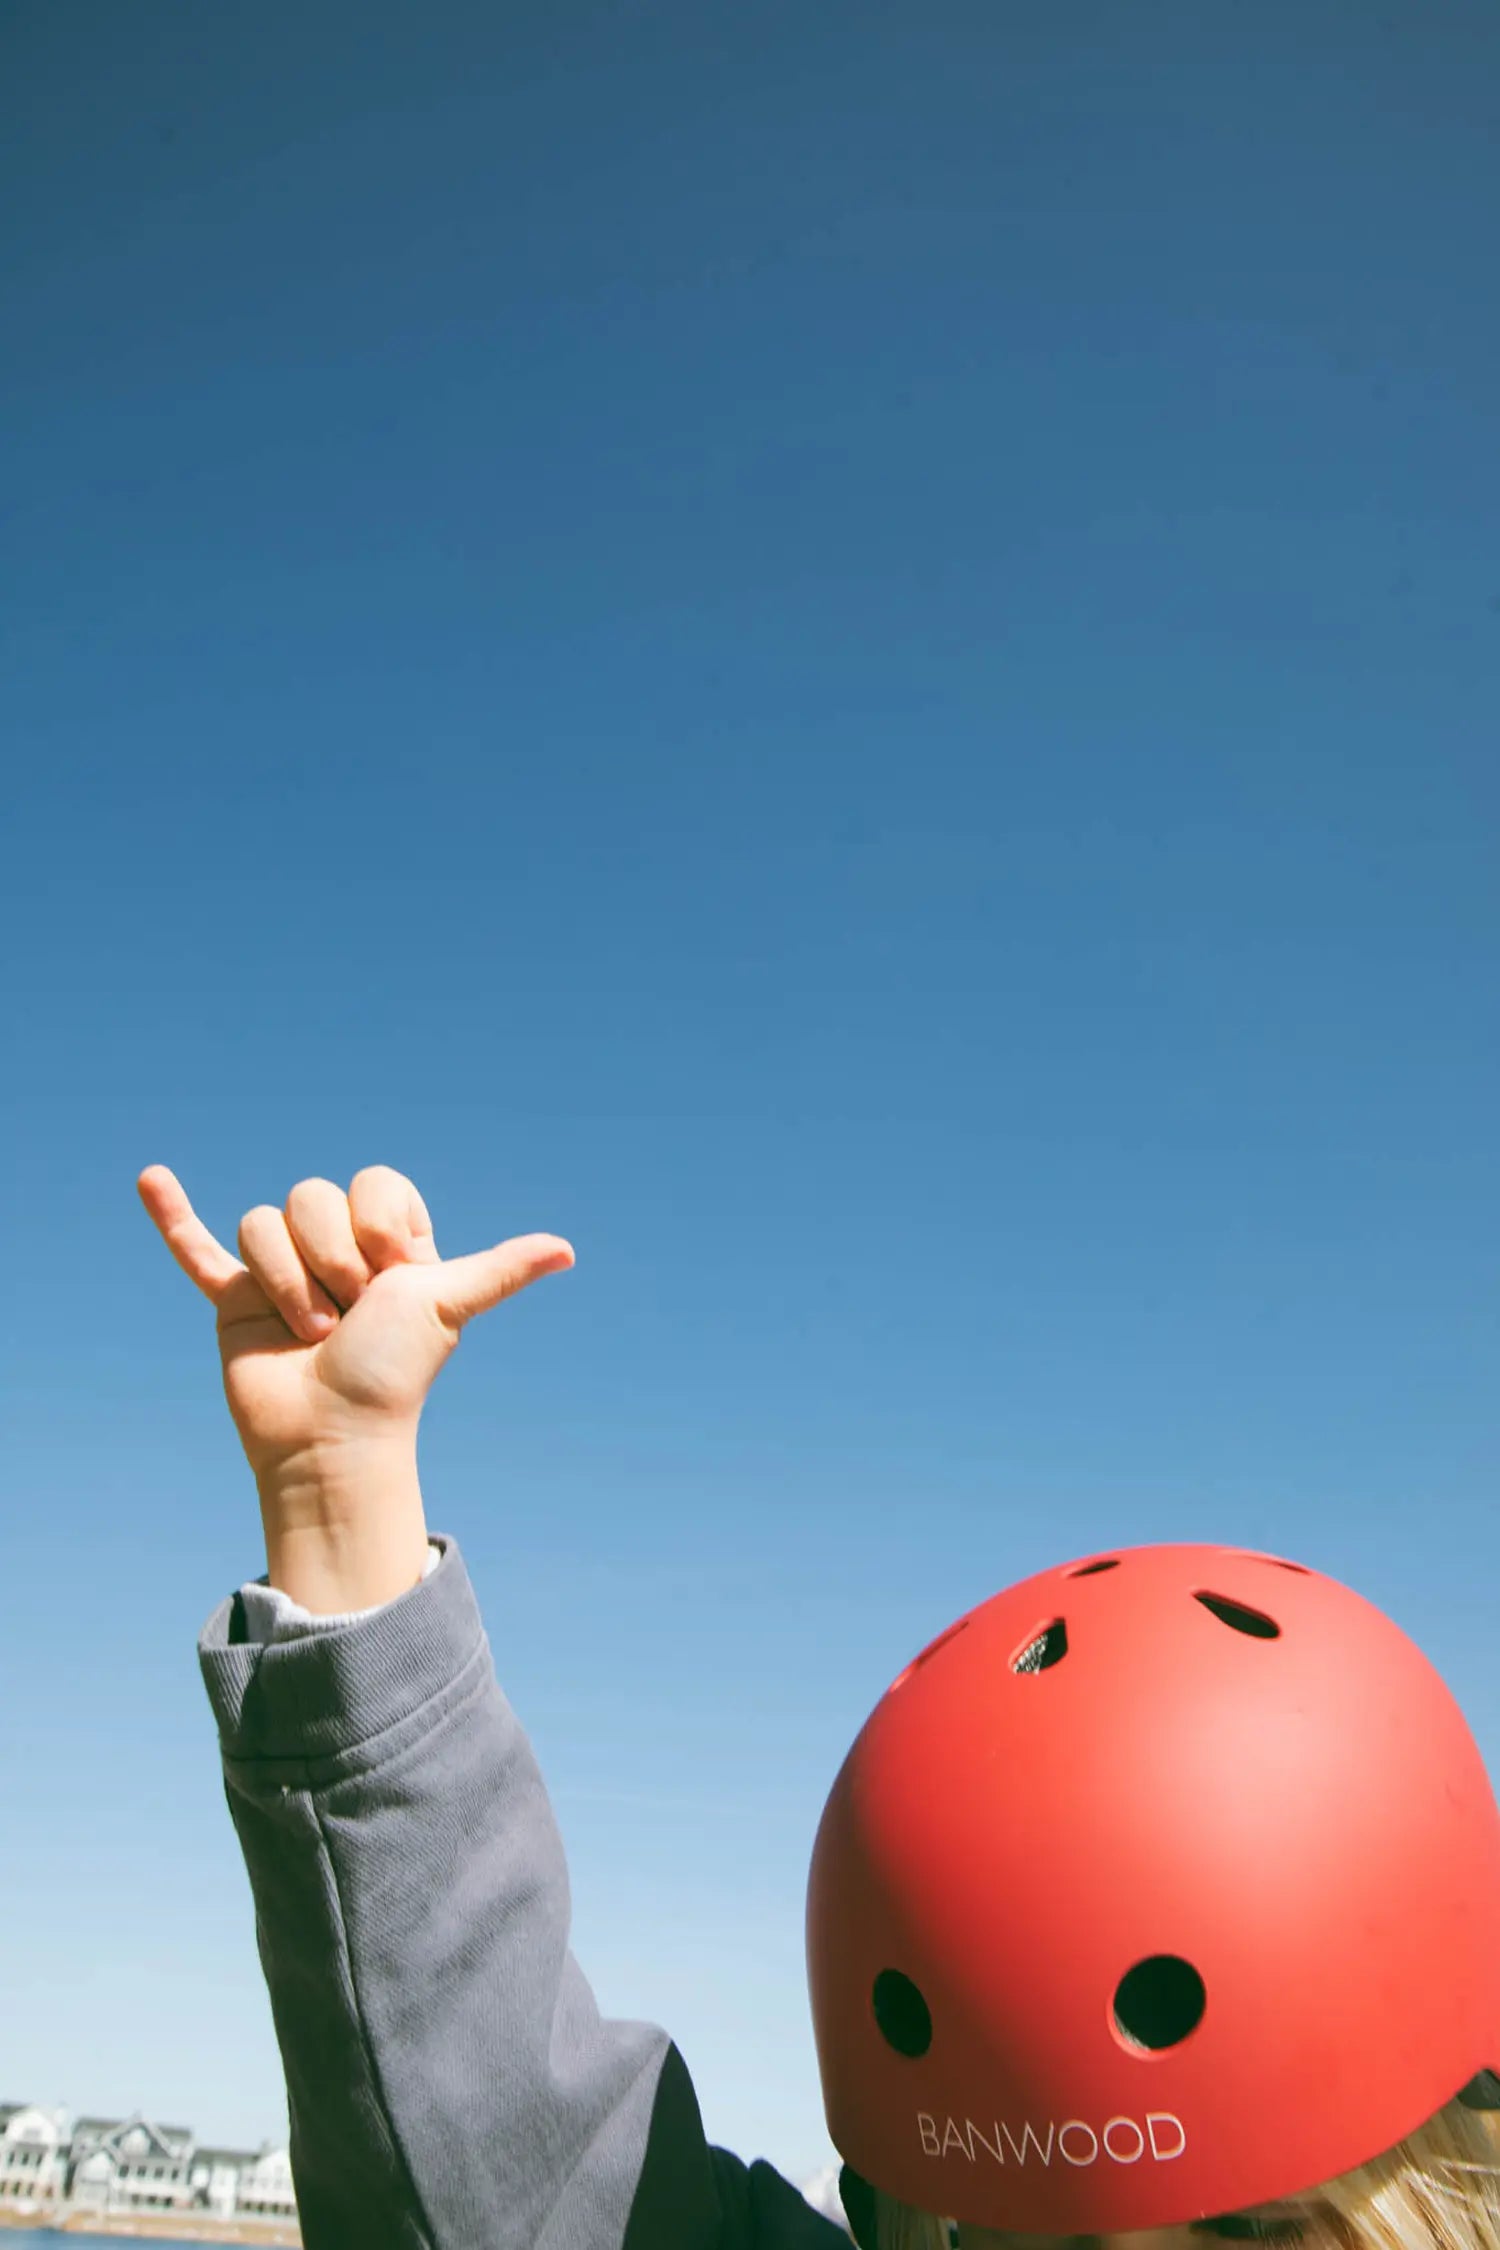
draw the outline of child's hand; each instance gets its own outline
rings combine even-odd
[[[242,1264],[204,1227],[172,1172],[152,1165],[137,1180],[141,1199],[180,1265],[216,1307],[226,1398],[261,1496],[273,1581],[291,1542],[308,1555],[310,1534],[319,1549],[314,1571],[295,1566],[303,1586],[333,1595],[322,1607],[358,1606],[350,1588],[369,1593],[369,1555],[355,1557],[336,1588],[327,1582],[330,1543],[344,1556],[378,1515],[390,1530],[391,1492],[400,1487],[420,1505],[415,1476],[415,1436],[426,1394],[469,1320],[535,1280],[573,1265],[571,1246],[553,1235],[529,1235],[457,1260],[440,1260],[426,1207],[411,1180],[385,1166],[358,1172],[347,1194],[326,1180],[308,1178],[292,1189],[283,1212],[265,1204],[245,1213],[237,1235]],[[410,1524],[403,1524],[403,1571],[424,1553]]]

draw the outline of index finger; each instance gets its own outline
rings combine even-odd
[[[218,1242],[194,1211],[187,1196],[173,1173],[161,1164],[143,1170],[137,1181],[138,1191],[147,1210],[180,1267],[212,1303],[218,1305],[229,1286],[249,1270]]]

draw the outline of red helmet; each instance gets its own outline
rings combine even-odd
[[[1500,1814],[1477,1746],[1452,1695],[1416,1645],[1374,1606],[1338,1582],[1278,1558],[1214,1546],[1157,1545],[1063,1565],[994,1596],[941,1633],[894,1682],[863,1727],[830,1793],[813,1854],[806,1914],[810,1993],[829,2132],[852,2173],[851,2214],[862,2179],[917,2208],[979,2226],[1060,2236],[1168,2227],[1297,2194],[1383,2153],[1500,2060]]]

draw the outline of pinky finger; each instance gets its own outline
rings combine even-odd
[[[249,1269],[221,1245],[195,1213],[188,1198],[174,1174],[162,1164],[148,1167],[138,1176],[137,1187],[142,1202],[179,1266],[211,1302],[219,1304],[227,1290]]]

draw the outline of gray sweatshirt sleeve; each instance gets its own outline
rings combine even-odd
[[[226,1795],[250,1877],[258,1943],[288,2088],[293,2171],[306,2250],[835,2250],[846,2238],[771,2168],[708,2146],[687,2069],[665,2032],[648,2024],[604,2020],[569,1946],[570,1898],[562,1842],[528,1741],[498,1684],[471,1583],[455,1542],[438,1537],[425,1580],[391,1604],[343,1619],[309,1619],[267,1588],[246,1588],[216,1609],[199,1638],[199,1662],[218,1726]]]

